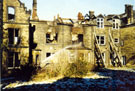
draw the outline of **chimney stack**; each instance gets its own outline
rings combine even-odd
[[[90,18],[92,18],[94,15],[94,11],[89,11]]]
[[[125,12],[127,15],[127,24],[130,24],[134,22],[133,13],[133,5],[126,4],[125,7]]]
[[[37,0],[33,0],[33,11],[32,16],[32,20],[39,20],[38,16],[37,15]]]
[[[78,14],[78,20],[84,20],[84,17],[80,11]]]

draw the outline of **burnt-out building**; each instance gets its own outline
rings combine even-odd
[[[89,13],[84,16],[79,11],[78,15],[78,19],[64,18],[59,16],[55,17],[53,21],[47,21],[38,19],[37,8],[37,0],[33,0],[33,8],[32,12],[26,8],[24,3],[19,0],[3,0],[3,44],[7,46],[3,49],[2,56],[2,62],[3,68],[7,70],[12,69],[19,69],[23,66],[30,64],[34,66],[39,66],[43,67],[46,63],[50,62],[55,62],[63,60],[68,60],[66,61],[72,62],[72,60],[82,59],[92,63],[93,64],[106,67],[111,66],[121,66],[126,64],[126,59],[129,59],[127,54],[123,51],[126,46],[123,45],[129,40],[124,41],[126,34],[123,34],[123,31],[132,31],[134,34],[135,26],[135,16],[134,11],[132,5],[125,5],[125,13],[118,15],[115,14],[106,16],[101,14],[97,15],[94,14],[94,11],[89,11]],[[32,18],[29,17],[32,16]]]

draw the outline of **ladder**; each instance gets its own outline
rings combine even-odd
[[[101,49],[98,42],[96,33],[95,32],[94,30],[94,45],[95,49],[94,47],[94,52],[96,59],[96,63],[98,67],[104,67],[105,66],[104,63],[104,59],[102,54]]]
[[[118,53],[117,48],[112,37],[110,30],[109,31],[109,39],[110,39],[109,43],[110,49],[110,53],[111,57],[110,58],[113,66],[119,66],[117,67],[122,66],[121,61],[121,56],[119,52]]]

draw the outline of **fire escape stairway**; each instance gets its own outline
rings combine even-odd
[[[115,44],[114,45],[114,41],[110,32],[109,31],[109,36],[110,42],[109,40],[110,50],[110,55],[111,57],[110,58],[113,65],[114,66],[119,66],[117,67],[122,66],[121,62],[121,58],[120,54],[117,50],[117,48]]]
[[[95,38],[94,43],[94,45],[95,49],[94,47],[94,52],[96,59],[96,63],[98,67],[104,67],[104,59],[102,54],[101,49],[98,43],[97,36],[96,38],[96,33],[94,31],[94,40]]]

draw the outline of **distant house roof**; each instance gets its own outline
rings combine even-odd
[[[104,18],[105,17],[101,14],[100,14],[96,17],[100,18]]]
[[[113,16],[114,19],[119,19],[121,18],[117,15]]]
[[[110,14],[112,15],[108,15],[107,18],[108,19],[110,19],[114,16],[116,15],[114,14]]]
[[[120,18],[124,18],[127,17],[127,14],[125,13],[121,14],[120,13]]]
[[[107,18],[107,20],[118,19],[120,19],[120,15],[111,14],[113,15],[109,15],[105,18]]]

